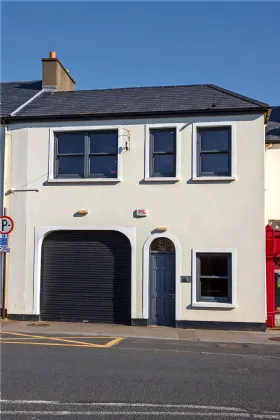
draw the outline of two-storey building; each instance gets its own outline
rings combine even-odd
[[[43,93],[6,120],[10,140],[9,185],[6,194],[6,206],[16,225],[10,239],[11,252],[7,262],[7,305],[8,317],[15,319],[124,323],[138,325],[168,325],[182,327],[202,327],[264,330],[266,321],[264,200],[264,164],[265,142],[264,127],[269,109],[269,105],[213,85],[196,85],[75,91],[73,80],[57,58],[43,59]],[[68,92],[58,88],[61,79]]]

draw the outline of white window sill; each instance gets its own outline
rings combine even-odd
[[[193,176],[192,179],[194,181],[235,181],[236,179],[236,177],[232,176],[203,176],[199,177],[197,176]]]
[[[116,183],[121,182],[121,179],[119,178],[86,178],[78,179],[80,178],[67,179],[61,178],[58,178],[54,179],[48,179],[48,183],[57,183],[62,184],[60,183],[71,184],[83,184],[102,183]]]
[[[145,180],[145,182],[176,182],[180,181],[180,178],[178,177],[147,177],[143,180]]]
[[[210,302],[195,302],[191,304],[193,307],[208,308],[221,308],[232,309],[236,308],[236,304],[228,303]]]

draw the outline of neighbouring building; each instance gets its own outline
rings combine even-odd
[[[7,258],[7,312],[10,319],[102,322],[141,325],[168,325],[180,327],[202,327],[264,330],[266,322],[264,175],[265,136],[264,129],[269,113],[269,105],[213,85],[195,85],[74,91],[74,80],[55,56],[43,60],[42,92],[33,100],[4,120],[7,127],[9,152],[8,183],[4,204],[16,224],[10,239],[11,252]]]
[[[4,207],[4,191],[7,185],[7,173],[5,177],[5,154],[8,160],[9,152],[5,149],[7,130],[7,126],[3,119],[11,115],[18,110],[39,93],[42,87],[41,81],[21,81],[17,82],[0,82],[0,118],[1,122],[0,129],[0,214],[4,215],[5,212]],[[2,312],[3,282],[3,254],[0,252],[0,302],[1,314]]]
[[[280,106],[276,107],[272,107],[272,112],[266,128],[266,149],[265,164],[266,168],[265,172],[266,176],[266,196],[265,200],[266,204],[266,220],[267,226],[266,230],[267,240],[266,254],[267,262],[267,326],[270,327],[280,326]]]

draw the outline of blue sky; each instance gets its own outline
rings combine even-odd
[[[58,57],[70,71],[77,83],[77,89],[88,89],[139,86],[213,83],[274,105],[280,104],[280,31],[279,26],[280,2],[141,2],[31,2],[10,2],[2,2],[2,81],[23,80],[35,80],[41,78],[41,57],[47,57],[51,50],[56,51]]]

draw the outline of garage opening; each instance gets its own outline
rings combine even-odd
[[[43,242],[42,248],[41,277],[41,319],[47,321],[62,321],[131,324],[131,245],[129,239],[123,234],[117,231],[93,230],[69,231],[55,231],[47,235]]]

